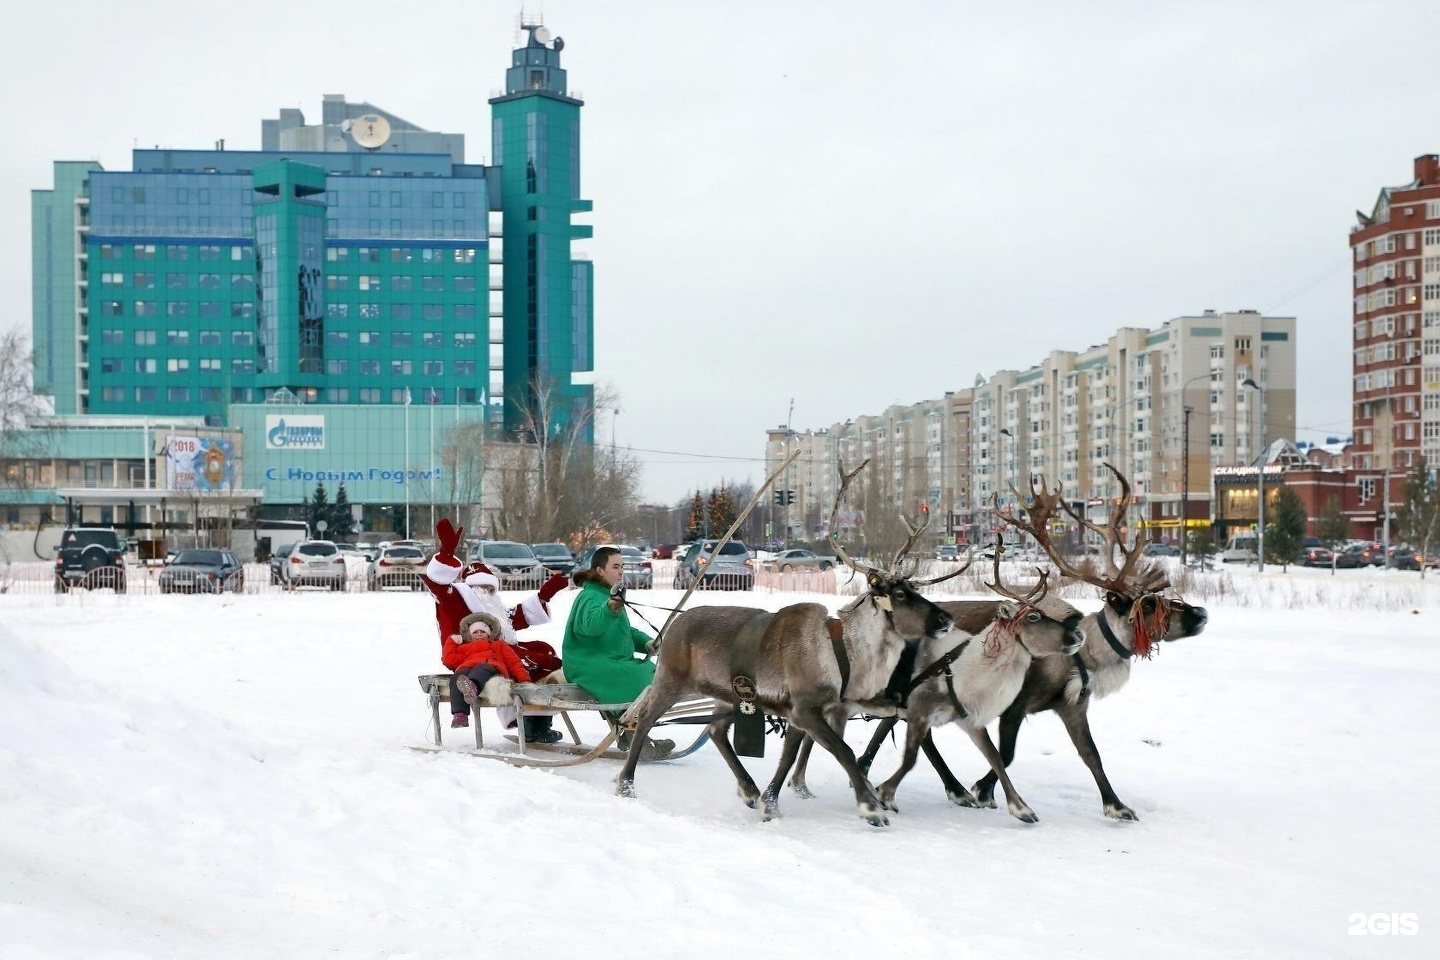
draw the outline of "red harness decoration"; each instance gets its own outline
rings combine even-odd
[[[1155,595],[1155,611],[1147,617],[1141,611],[1141,602],[1133,604],[1129,614],[1133,633],[1133,651],[1136,656],[1148,659],[1154,655],[1157,638],[1163,638],[1168,631],[1172,607],[1170,602]]]

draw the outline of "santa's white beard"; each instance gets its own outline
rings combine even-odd
[[[517,640],[510,614],[501,601],[498,594],[483,590],[474,589],[465,584],[455,584],[472,613],[484,612],[495,616],[501,625],[502,637],[507,643],[515,644]]]

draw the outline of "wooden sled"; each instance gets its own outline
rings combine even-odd
[[[581,764],[598,758],[625,759],[627,752],[614,748],[618,732],[612,718],[605,717],[609,732],[598,743],[585,744],[568,714],[578,711],[623,715],[632,703],[602,703],[576,684],[560,683],[510,683],[501,687],[506,692],[503,698],[483,694],[476,706],[482,708],[513,707],[517,715],[556,714],[562,720],[571,741],[548,744],[530,743],[525,740],[523,722],[517,723],[514,733],[505,737],[519,749],[492,749],[485,746],[480,709],[473,710],[472,723],[475,735],[475,748],[450,748],[443,747],[440,703],[449,701],[450,674],[420,675],[418,680],[429,701],[434,735],[434,744],[411,748],[423,752],[461,752],[468,755],[500,760],[517,766],[560,767]],[[657,725],[687,723],[700,725],[699,735],[690,743],[662,755],[642,756],[642,761],[653,762],[679,759],[698,751],[709,740],[707,724],[715,709],[713,699],[696,697],[679,701],[663,715]]]

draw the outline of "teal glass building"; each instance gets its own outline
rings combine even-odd
[[[574,255],[571,242],[591,235],[571,218],[592,208],[580,193],[580,100],[570,97],[560,59],[564,41],[530,25],[506,75],[506,93],[492,100],[492,164],[465,164],[463,136],[430,132],[371,104],[326,96],[321,123],[309,127],[294,109],[262,122],[262,150],[135,150],[129,171],[108,171],[91,162],[56,162],[53,187],[32,192],[33,336],[36,388],[53,395],[58,415],[203,416],[218,426],[234,422],[231,405],[261,403],[276,397],[342,407],[414,403],[476,408],[495,428],[523,437],[538,385],[564,415],[592,398],[593,274],[591,263]]]

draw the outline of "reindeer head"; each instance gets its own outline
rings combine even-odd
[[[904,518],[910,536],[886,569],[879,569],[852,560],[835,538],[834,531],[840,503],[853,478],[870,462],[867,458],[853,471],[847,474],[840,465],[841,484],[832,507],[829,542],[841,561],[865,578],[867,593],[846,609],[854,609],[858,603],[868,602],[884,613],[890,629],[907,640],[925,637],[938,638],[948,632],[954,619],[936,604],[919,594],[912,579],[902,572],[906,557],[923,533],[928,523],[928,515],[917,528]],[[922,585],[941,581],[949,576],[923,581]]]
[[[988,588],[1006,598],[998,607],[994,626],[990,633],[998,649],[998,642],[1005,637],[1013,638],[1036,658],[1056,654],[1072,654],[1080,649],[1086,636],[1079,627],[1084,615],[1065,600],[1048,597],[1048,573],[1037,568],[1038,582],[1024,594],[1005,585],[1000,570],[1003,542],[997,538],[993,561],[994,582],[985,584]]]
[[[1025,519],[1006,511],[1001,513],[1002,520],[1031,535],[1064,575],[1101,588],[1107,606],[1121,616],[1129,618],[1135,629],[1135,653],[1149,657],[1152,642],[1198,635],[1204,628],[1208,615],[1204,608],[1192,606],[1178,597],[1164,595],[1169,589],[1168,577],[1160,566],[1142,569],[1137,566],[1142,552],[1136,536],[1127,543],[1119,536],[1131,494],[1130,483],[1112,464],[1105,464],[1121,485],[1121,496],[1117,499],[1108,524],[1096,523],[1075,513],[1061,495],[1060,487],[1049,493],[1042,477],[1039,486],[1031,479],[1031,496],[1024,502]],[[1056,548],[1049,534],[1050,523],[1057,515],[1057,508],[1083,528],[1103,536],[1105,543],[1099,569],[1091,562],[1073,566]]]

